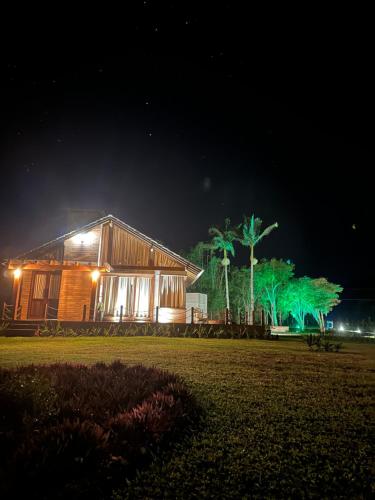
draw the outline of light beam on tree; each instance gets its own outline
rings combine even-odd
[[[239,227],[242,232],[242,237],[238,239],[242,245],[250,248],[250,324],[253,325],[254,307],[254,265],[256,265],[257,261],[254,256],[254,248],[265,236],[270,234],[272,230],[278,227],[278,223],[277,222],[269,226],[263,231],[261,231],[262,221],[260,218],[255,218],[253,213],[252,217],[244,216],[243,223]]]

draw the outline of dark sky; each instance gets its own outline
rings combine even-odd
[[[208,8],[196,8],[187,2],[159,2],[140,2],[134,16],[127,16],[124,29],[134,43],[126,43],[116,55],[70,57],[16,57],[1,61],[0,134],[1,187],[0,256],[6,258],[62,234],[66,229],[69,209],[97,209],[114,215],[178,252],[207,237],[207,228],[228,218],[240,223],[243,214],[255,213],[268,224],[278,221],[280,227],[257,248],[258,257],[291,258],[299,275],[324,276],[347,287],[345,297],[375,298],[372,234],[374,184],[370,174],[374,166],[374,84],[370,36],[365,13],[341,12],[339,16],[319,16],[299,23],[279,24],[278,30],[258,31],[257,19],[230,3],[216,8],[214,20]],[[238,264],[246,257],[240,250]]]

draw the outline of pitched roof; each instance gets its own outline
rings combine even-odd
[[[100,224],[103,224],[111,221],[138,238],[150,244],[155,248],[160,250],[183,265],[191,273],[195,276],[194,281],[203,273],[203,269],[202,269],[176,253],[170,250],[160,243],[145,235],[127,224],[113,215],[110,214],[105,216],[67,233],[16,257],[18,259],[24,259],[26,258],[35,252],[55,246],[55,245],[68,239],[79,233],[87,231]]]

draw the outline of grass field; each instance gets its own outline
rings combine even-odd
[[[205,410],[205,420],[193,435],[185,436],[162,456],[156,457],[151,466],[132,481],[125,491],[118,492],[116,498],[244,498],[253,497],[364,498],[371,496],[371,444],[374,439],[374,397],[375,345],[347,343],[341,353],[311,353],[301,340],[283,340],[277,341],[144,338],[116,338],[0,338],[0,362],[1,366],[62,361],[90,363],[118,359],[130,364],[141,363],[168,369],[184,377]]]

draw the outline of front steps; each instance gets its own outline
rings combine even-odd
[[[30,322],[19,320],[13,320],[9,322],[9,323],[6,329],[0,332],[0,335],[8,337],[31,337],[39,335],[39,330],[40,324],[36,322]]]

